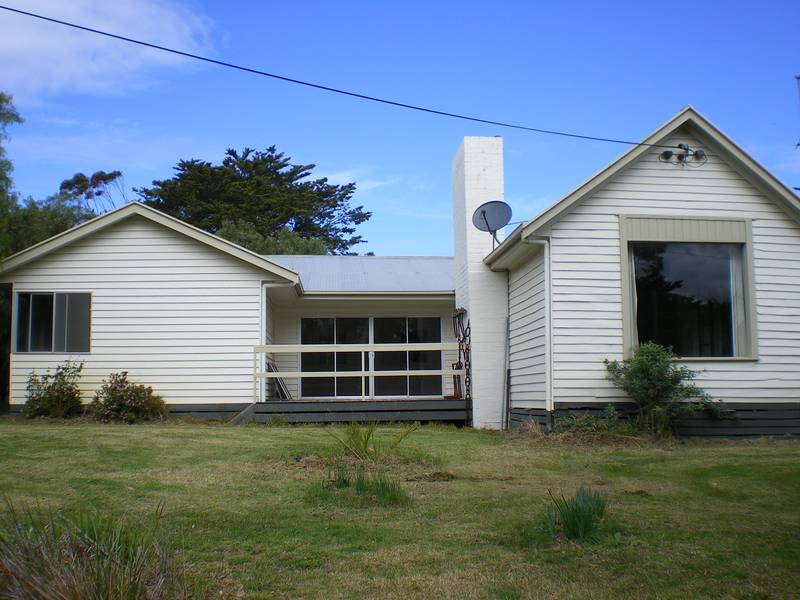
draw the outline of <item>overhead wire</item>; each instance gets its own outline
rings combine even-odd
[[[659,148],[678,148],[672,145],[637,142],[621,139],[580,134],[550,129],[539,128],[489,119],[482,118],[411,104],[355,92],[265,71],[188,52],[105,31],[71,22],[11,7],[0,5],[0,9],[79,30],[92,33],[133,44],[236,70],[320,90],[378,103],[435,115],[501,127],[537,133],[592,141]]]

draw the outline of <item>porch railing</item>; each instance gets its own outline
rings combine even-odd
[[[436,343],[390,344],[281,344],[259,345],[254,347],[254,355],[253,402],[259,402],[260,381],[275,379],[329,378],[340,377],[361,377],[361,399],[366,401],[366,381],[367,377],[398,376],[463,376],[465,372],[464,368],[419,369],[371,370],[365,360],[367,352],[444,351],[458,351],[459,347],[457,342],[442,342]],[[275,363],[271,355],[279,354],[332,353],[337,352],[359,352],[361,356],[361,369],[349,371],[266,371],[264,358]]]

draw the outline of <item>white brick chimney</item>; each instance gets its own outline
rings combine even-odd
[[[490,200],[502,200],[504,194],[502,137],[465,137],[453,160],[452,168],[453,190],[454,255],[456,306],[465,308],[471,325],[471,350],[473,413],[474,427],[501,428],[503,423],[504,363],[507,323],[507,276],[505,272],[492,272],[483,264],[483,258],[492,251],[492,239],[490,234],[476,229],[472,224],[472,214],[478,206]]]

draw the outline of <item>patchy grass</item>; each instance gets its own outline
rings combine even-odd
[[[339,464],[329,471],[325,478],[312,484],[309,488],[306,498],[309,503],[313,504],[328,503],[343,504],[347,506],[372,505],[404,505],[410,503],[410,497],[399,482],[383,472],[368,473],[360,464],[354,467],[346,464]]]
[[[164,544],[176,552],[192,597],[303,598],[645,598],[788,598],[800,590],[800,510],[800,443],[788,441],[694,441],[682,443],[632,445],[616,444],[576,445],[561,441],[542,443],[525,438],[464,429],[422,426],[397,449],[409,459],[363,467],[366,476],[382,472],[411,497],[408,503],[328,501],[309,502],[309,490],[327,477],[338,451],[336,442],[321,427],[224,427],[174,423],[136,426],[0,420],[0,489],[16,504],[36,504],[64,513],[84,508],[118,518],[143,521],[163,503],[160,531]],[[539,523],[553,494],[573,495],[581,485],[606,492],[612,508],[596,541],[590,544],[552,543],[529,525]],[[389,444],[403,429],[399,427],[381,427],[373,435]],[[509,531],[533,538],[533,543],[509,543]]]

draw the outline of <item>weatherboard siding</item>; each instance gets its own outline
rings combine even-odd
[[[699,382],[713,397],[732,402],[795,402],[800,396],[800,248],[800,225],[717,155],[712,148],[680,132],[667,140],[667,144],[688,143],[710,153],[708,164],[698,169],[660,163],[657,150],[649,152],[548,228],[551,241],[553,386],[555,402],[604,402],[624,399],[606,379],[602,359],[622,359],[623,347],[619,215],[637,215],[736,218],[752,219],[758,361],[687,361],[688,366],[701,372]]]
[[[53,369],[68,358],[85,362],[81,385],[85,400],[89,400],[103,379],[111,372],[128,371],[131,380],[152,386],[169,403],[239,403],[252,401],[253,346],[260,344],[261,312],[261,280],[267,275],[256,268],[209,247],[142,218],[132,217],[50,254],[7,276],[16,291],[92,292],[91,353],[82,354],[13,353],[12,358],[12,405],[25,402],[27,375],[33,370]]]
[[[536,255],[509,272],[508,282],[509,294],[509,339],[510,399],[512,408],[546,408],[547,363],[546,356],[547,345],[546,318],[546,285],[544,251],[539,251]]]

